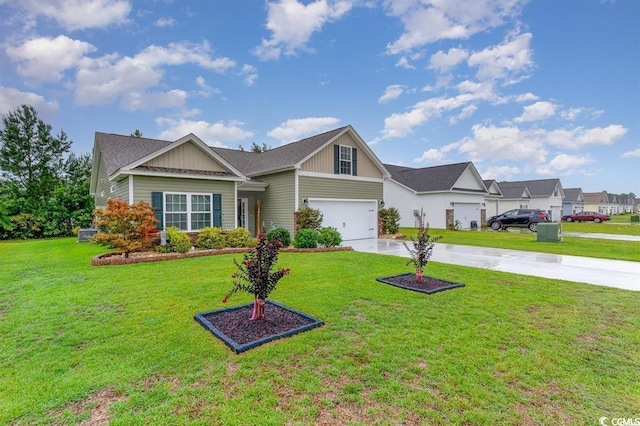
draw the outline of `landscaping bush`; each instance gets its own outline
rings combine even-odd
[[[391,235],[398,233],[399,229],[399,225],[400,217],[399,211],[394,207],[387,208],[383,208],[379,210],[379,216],[381,223],[382,229],[384,234]]]
[[[249,231],[242,227],[240,227],[234,230],[226,232],[226,246],[229,247],[235,248],[250,247],[256,245]]]
[[[24,213],[19,214],[9,218],[10,224],[9,238],[20,239],[29,239],[42,237],[43,224],[33,215]]]
[[[342,239],[341,235],[336,228],[332,227],[325,227],[320,230],[318,237],[318,244],[323,247],[334,247],[338,246],[342,243]]]
[[[222,233],[222,229],[218,227],[207,227],[202,229],[201,229],[196,240],[196,248],[201,249],[221,249],[225,247],[226,241],[226,236]]]
[[[177,227],[169,227],[165,230],[166,234],[166,245],[163,246],[161,245],[157,247],[157,251],[163,253],[169,253],[174,252],[181,253],[185,253],[189,251],[191,247],[191,241],[187,233],[183,232]]]
[[[299,248],[316,248],[318,245],[318,232],[314,229],[302,229],[297,232],[295,238],[293,242],[294,247]]]
[[[319,210],[308,207],[304,207],[298,211],[298,213],[296,216],[296,224],[298,230],[303,229],[311,229],[319,231],[323,220],[323,215]]]
[[[268,242],[273,243],[279,241],[282,247],[288,247],[291,243],[291,238],[290,233],[287,229],[283,228],[276,228],[271,230],[266,233],[266,238]]]

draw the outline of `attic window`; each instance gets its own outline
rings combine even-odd
[[[340,145],[340,174],[344,174],[351,175],[352,173],[352,148],[348,146],[344,146]]]

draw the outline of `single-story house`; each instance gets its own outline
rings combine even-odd
[[[323,226],[334,226],[345,240],[378,237],[377,212],[383,197],[383,181],[390,174],[352,126],[346,126],[260,153],[211,147],[191,133],[176,141],[170,141],[95,132],[93,165],[90,189],[97,207],[105,206],[108,198],[118,197],[132,204],[142,201],[152,204],[156,211],[160,228],[175,226],[186,231],[196,231],[207,226],[218,226],[226,230],[243,227],[255,235],[260,227],[283,227],[295,234],[295,212],[305,205],[319,209],[324,217]]]
[[[385,164],[386,168],[392,175],[384,180],[384,200],[387,206],[397,208],[400,214],[400,227],[416,227],[418,222],[419,212],[423,212],[425,222],[432,228],[450,228],[458,220],[462,229],[472,229],[472,222],[478,228],[485,220],[485,198],[488,194],[487,189],[475,166],[470,162],[421,168],[415,168]]]
[[[493,179],[483,180],[483,182],[487,190],[487,194],[485,197],[485,203],[486,207],[487,217],[489,217],[501,214],[499,202],[504,196],[496,180]]]
[[[508,210],[520,208],[539,209],[548,213],[552,221],[559,222],[561,219],[562,213],[564,192],[559,178],[555,178],[549,179],[504,182],[497,183],[505,197],[499,201],[499,207],[500,213]]]
[[[584,203],[585,201],[584,194],[581,188],[564,188],[563,208],[562,215],[569,215],[578,213],[584,211]]]

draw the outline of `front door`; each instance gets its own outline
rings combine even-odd
[[[248,221],[247,223],[248,215],[248,198],[239,198],[237,201],[237,226],[248,230]]]

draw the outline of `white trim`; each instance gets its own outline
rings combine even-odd
[[[238,228],[239,225],[237,220],[238,214],[237,208],[238,192],[238,182],[234,182],[234,200],[236,200],[234,210],[234,218],[235,216],[234,222],[235,224],[234,229]],[[213,205],[212,206],[212,214],[213,212]],[[213,217],[212,215],[212,219],[213,221]],[[212,202],[213,203],[213,199]]]
[[[128,178],[129,196],[129,203],[130,205],[134,204],[134,186],[133,177],[131,174]]]
[[[187,217],[187,229],[182,231],[189,232],[196,232],[199,230],[192,230],[192,220],[191,215],[193,214],[192,207],[192,203],[191,196],[196,195],[209,196],[209,208],[210,206],[209,215],[209,226],[213,226],[213,197],[212,193],[188,192],[180,192],[164,191],[163,194],[163,222],[166,229],[168,226],[166,217],[167,213],[186,213]],[[186,205],[187,209],[186,212],[167,212],[166,199],[167,195],[185,195],[187,199],[186,200]],[[205,212],[196,212],[195,213],[207,213]]]
[[[299,169],[295,169],[294,174],[294,211],[298,211],[299,209],[299,177],[300,173],[301,173]]]
[[[242,213],[244,217],[245,221],[244,225],[238,222],[237,221],[238,214],[236,211],[236,228],[241,227],[241,225],[244,229],[249,230],[249,213],[248,211],[249,199],[245,197],[241,197],[243,198],[237,198],[236,204],[236,208],[237,210],[237,205],[239,201],[241,205],[241,207],[244,207]]]
[[[382,178],[376,178],[357,176],[348,175],[342,174],[329,174],[316,172],[304,171],[299,171],[298,176],[314,177],[318,178],[339,179],[347,180],[351,180],[380,183],[385,180]]]
[[[338,202],[342,201],[351,202],[375,202],[377,206],[378,201],[380,200],[372,199],[365,199],[343,198],[327,198],[309,197],[308,199],[310,202],[315,201],[323,201]]]
[[[233,181],[240,182],[247,181],[243,178],[239,177],[229,177],[215,176],[203,175],[185,174],[181,174],[162,172],[155,172],[135,170],[124,171],[120,170],[110,177],[110,180],[114,180],[121,175],[129,176],[133,175],[142,176],[165,177],[175,178],[194,179],[206,180],[229,181]]]

